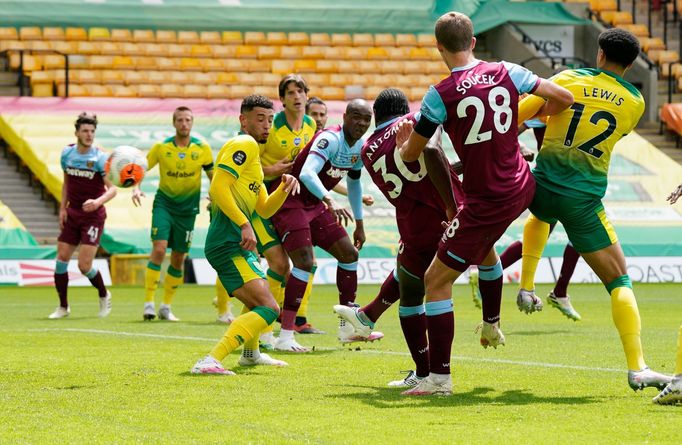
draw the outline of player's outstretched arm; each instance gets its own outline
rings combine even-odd
[[[533,94],[534,95],[546,99],[546,102],[537,114],[544,116],[549,116],[557,114],[571,106],[574,102],[574,98],[571,92],[563,87],[549,80],[541,79],[539,84]]]
[[[262,217],[267,219],[273,216],[281,206],[289,195],[289,194],[294,195],[298,194],[300,190],[300,184],[296,178],[285,173],[281,178],[281,182],[277,189],[273,193],[269,195],[265,187],[261,185],[256,206],[256,212]]]
[[[211,182],[209,192],[211,199],[218,207],[229,219],[240,227],[241,231],[241,239],[240,246],[246,250],[255,250],[256,246],[256,239],[255,234],[248,219],[239,208],[231,192],[231,186],[238,179],[234,176],[223,169],[217,169]]]
[[[280,176],[286,173],[290,173],[293,167],[293,162],[286,158],[284,158],[274,164],[270,166],[262,165],[263,172],[266,177]]]
[[[682,184],[681,184],[668,196],[667,200],[671,204],[675,204],[680,196],[682,196]]]
[[[354,221],[349,211],[337,203],[333,198],[328,190],[323,185],[318,175],[325,163],[325,159],[318,155],[311,153],[307,158],[302,168],[299,176],[301,182],[309,192],[325,203],[329,211],[333,213],[339,224],[347,225],[349,221]]]
[[[89,199],[84,202],[82,207],[85,212],[93,212],[95,211],[115,197],[117,193],[117,189],[111,182],[108,178],[105,177],[103,178],[106,189],[104,193],[99,197],[95,199]]]
[[[457,205],[454,195],[452,183],[449,170],[449,162],[442,150],[441,142],[442,132],[442,128],[440,125],[438,129],[429,141],[424,151],[424,159],[429,178],[439,194],[445,205],[448,221],[452,220],[456,214]]]
[[[63,181],[61,197],[59,213],[59,218],[60,230],[63,230],[65,224],[67,219],[67,212],[66,208],[67,200],[67,191],[68,177],[65,172],[63,175]]]
[[[332,190],[335,192],[344,196],[348,196],[348,190],[345,185],[342,184],[342,183],[338,183]],[[372,195],[368,194],[363,194],[362,197],[362,201],[365,206],[372,206],[374,203],[374,199]]]
[[[408,162],[416,161],[424,150],[430,138],[421,135],[417,131],[413,131],[413,125],[411,121],[403,120],[399,125],[398,131],[396,135],[396,145],[399,149],[400,155],[403,161]]]

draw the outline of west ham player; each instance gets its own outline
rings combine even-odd
[[[560,221],[573,245],[605,286],[611,298],[612,315],[625,353],[628,370],[628,384],[635,390],[651,386],[662,388],[670,381],[670,377],[650,370],[644,360],[640,334],[641,322],[636,300],[627,271],[625,258],[614,229],[607,217],[601,200],[606,191],[611,154],[617,141],[634,129],[645,109],[644,99],[639,91],[622,77],[639,55],[640,49],[638,39],[627,31],[615,27],[601,33],[598,39],[597,67],[564,71],[553,78],[553,82],[568,88],[577,100],[570,108],[550,118],[541,150],[533,173],[537,183],[535,196],[529,208],[532,213],[524,228],[522,277],[518,301],[531,301],[537,298],[534,294],[534,275],[549,233],[549,224]],[[541,100],[530,96],[522,102],[519,111],[520,115],[534,114],[543,104]],[[538,115],[545,115],[541,109]]]
[[[54,312],[49,315],[50,319],[66,318],[70,314],[67,293],[69,279],[68,270],[68,263],[79,244],[78,265],[81,273],[88,277],[93,286],[98,289],[100,308],[98,316],[107,317],[111,310],[111,293],[106,289],[100,272],[91,265],[99,245],[106,217],[106,211],[104,205],[116,195],[116,189],[106,177],[105,164],[109,155],[93,145],[98,120],[96,116],[84,112],[79,115],[75,123],[75,135],[78,143],[64,147],[61,157],[61,165],[64,172],[59,217],[61,232],[58,239],[57,256],[54,278],[56,288],[59,298],[59,305]]]
[[[465,202],[462,208],[446,230],[436,256],[425,274],[426,302],[425,306],[430,356],[430,375],[404,395],[451,394],[450,353],[454,332],[454,318],[451,292],[454,280],[472,264],[481,265],[480,272],[489,283],[491,300],[496,295],[482,321],[481,344],[495,346],[504,342],[499,326],[499,310],[502,286],[502,269],[493,245],[510,225],[532,201],[535,185],[526,161],[520,156],[517,133],[517,106],[519,94],[528,92],[549,98],[545,110],[547,114],[553,114],[571,105],[573,98],[568,91],[538,77],[524,68],[510,63],[488,63],[474,59],[473,51],[476,42],[471,21],[465,14],[451,12],[439,17],[435,27],[437,46],[445,63],[451,71],[451,75],[428,90],[422,102],[421,117],[416,125],[406,120],[400,127],[396,140],[402,159],[408,163],[417,160],[429,139],[441,123],[448,134],[463,165]]]
[[[441,131],[436,132],[417,162],[403,162],[396,148],[395,137],[401,117],[416,122],[415,114],[409,114],[409,101],[402,91],[391,88],[382,91],[377,97],[373,107],[376,129],[364,145],[362,151],[362,160],[373,181],[396,210],[396,219],[400,237],[400,243],[396,269],[388,276],[375,299],[363,308],[335,305],[334,310],[354,327],[358,336],[369,336],[375,323],[385,310],[400,298],[399,317],[404,336],[416,367],[416,371],[410,371],[406,377],[389,383],[391,387],[413,387],[429,374],[429,358],[423,297],[424,293],[423,276],[436,253],[443,230],[442,223],[455,217],[457,204],[464,202],[461,184],[454,169],[449,164],[440,147]]]
[[[270,290],[255,252],[257,241],[251,222],[256,213],[267,219],[278,209],[289,193],[296,194],[299,189],[298,181],[290,175],[284,174],[278,187],[269,196],[264,186],[258,143],[264,142],[270,129],[274,112],[272,102],[263,96],[253,95],[242,100],[239,117],[241,128],[241,134],[227,141],[218,155],[216,172],[211,184],[212,217],[207,236],[205,248],[206,258],[217,273],[226,290],[244,304],[244,311],[230,325],[223,337],[207,356],[197,362],[190,372],[197,374],[211,374],[234,375],[232,371],[226,370],[220,363],[226,356],[243,344],[245,351],[239,361],[240,366],[266,365],[286,367],[287,363],[259,353],[258,338],[260,332],[275,321],[280,311]]]
[[[358,252],[365,240],[362,211],[362,190],[360,182],[362,137],[370,126],[372,113],[366,101],[355,99],[348,104],[343,119],[343,126],[333,126],[320,133],[296,158],[292,172],[304,186],[298,196],[290,196],[272,219],[285,249],[294,265],[286,284],[280,336],[275,344],[275,349],[296,352],[309,352],[308,348],[299,345],[294,339],[294,320],[304,292],[312,276],[311,272],[314,264],[313,246],[317,245],[328,252],[338,260],[337,277],[340,304],[354,303],[357,286],[357,268]],[[329,191],[346,175],[350,201],[356,224],[352,243],[341,223],[352,219],[350,213],[333,199]],[[342,323],[339,329],[339,338],[343,343],[353,332],[352,326]]]

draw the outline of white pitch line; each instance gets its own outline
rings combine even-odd
[[[624,373],[625,371],[621,369],[583,366],[541,362],[488,358],[461,356],[453,355],[452,360],[495,363],[525,366],[548,368],[570,369],[575,370],[601,372]],[[46,332],[55,331],[124,336],[131,337],[138,337],[194,341],[209,342],[216,342],[216,338],[154,334],[94,329],[66,328],[45,328],[43,329],[29,329],[28,332]],[[371,354],[384,355],[411,356],[406,352],[371,350],[361,350],[356,352]],[[337,351],[345,349],[343,348],[317,348],[315,349],[326,351]]]

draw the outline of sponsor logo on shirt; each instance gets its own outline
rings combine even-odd
[[[319,140],[316,146],[320,149],[325,149],[329,146],[329,142],[328,140],[323,138]]]
[[[95,175],[95,172],[91,170],[84,170],[76,168],[71,167],[67,167],[65,171],[67,175],[85,178],[89,179],[93,179]]]
[[[326,172],[327,175],[332,178],[342,178],[346,175],[347,171],[333,167],[330,167]]]
[[[192,152],[191,155],[191,159],[195,161],[199,159],[199,153],[197,152]]]
[[[174,171],[169,171],[165,174],[169,177],[180,178],[186,178],[195,176],[195,172]]]
[[[243,165],[246,160],[246,153],[243,151],[239,150],[234,153],[232,157],[233,161],[236,165]]]
[[[254,192],[254,194],[258,195],[260,190],[261,184],[256,181],[253,182],[248,185],[249,190],[250,190]]]

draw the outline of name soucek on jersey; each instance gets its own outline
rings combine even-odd
[[[553,77],[552,81],[572,92],[575,101],[572,106],[558,114],[549,117],[542,148],[538,155],[536,167],[533,172],[538,183],[559,194],[571,197],[580,197],[591,196],[601,198],[605,195],[610,161],[615,144],[636,126],[644,111],[645,105],[642,95],[634,86],[616,74],[599,69],[583,68],[574,70],[566,70]]]
[[[154,207],[159,206],[164,208],[169,212],[173,214],[190,215],[199,213],[199,207],[201,187],[201,175],[202,169],[208,171],[213,168],[213,157],[210,146],[206,142],[190,136],[190,144],[186,147],[178,147],[175,143],[175,137],[172,136],[154,145],[147,154],[148,170],[159,164],[159,188],[154,199]]]

